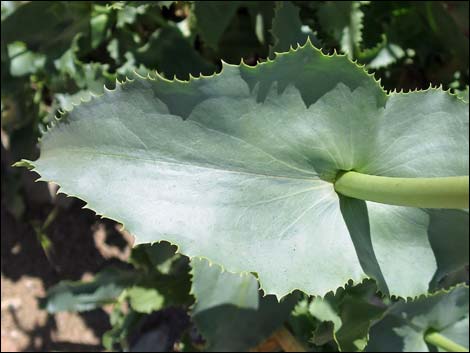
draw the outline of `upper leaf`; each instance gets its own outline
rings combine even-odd
[[[441,212],[430,213],[425,210],[366,202],[337,196],[332,183],[340,170],[355,170],[363,173],[395,177],[427,177],[468,175],[468,105],[458,98],[440,90],[386,95],[374,79],[343,56],[325,56],[309,44],[255,67],[225,65],[222,73],[210,78],[195,79],[189,82],[137,79],[74,109],[42,138],[41,158],[32,164],[43,178],[60,184],[62,192],[82,198],[88,202],[87,206],[108,217],[122,222],[141,244],[164,239],[178,245],[181,252],[191,257],[205,257],[233,272],[256,272],[264,291],[281,297],[296,289],[322,296],[349,281],[358,282],[368,277],[376,279],[382,292],[402,296],[416,296],[427,291],[440,263],[429,235],[433,217],[447,217]],[[459,237],[449,247],[461,247]],[[453,235],[452,230],[447,228],[442,235]]]

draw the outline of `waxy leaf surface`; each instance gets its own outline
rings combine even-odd
[[[296,289],[315,295],[323,295],[352,280],[355,284],[369,277],[376,279],[382,293],[411,297],[427,292],[437,272],[441,275],[439,252],[429,235],[433,218],[447,216],[439,212],[367,202],[340,196],[335,192],[333,183],[339,170],[353,170],[363,173],[393,177],[432,177],[468,175],[468,105],[458,98],[440,90],[387,95],[373,78],[343,56],[326,56],[308,44],[255,67],[225,65],[221,73],[209,78],[194,79],[188,82],[136,78],[73,110],[42,137],[41,156],[36,162],[25,162],[41,175],[42,179],[59,183],[62,192],[84,199],[98,213],[119,221],[142,243],[165,240],[178,245],[180,252],[191,257],[204,257],[232,272],[256,272],[264,292],[282,297]],[[460,236],[453,235],[452,226],[440,236],[456,238],[445,251],[461,247]],[[469,260],[466,251],[455,264]],[[469,221],[467,212],[460,219]],[[445,271],[453,270],[447,262]]]

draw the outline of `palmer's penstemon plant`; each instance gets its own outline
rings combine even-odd
[[[264,292],[281,298],[297,288],[311,295],[323,295],[351,281],[358,283],[367,278],[374,278],[383,292],[403,297],[414,297],[427,292],[443,264],[436,257],[429,239],[430,225],[447,214],[442,208],[466,209],[468,201],[468,105],[458,98],[436,88],[421,92],[386,94],[371,76],[341,56],[325,56],[308,43],[304,47],[279,55],[277,59],[254,67],[226,65],[220,75],[183,82],[137,77],[70,111],[41,138],[41,158],[34,162],[22,161],[41,175],[41,179],[59,183],[62,192],[86,200],[88,207],[105,216],[119,221],[142,243],[165,240],[178,245],[180,252],[191,257],[206,257],[231,272],[256,272]],[[315,280],[311,279],[312,268],[323,275]],[[407,271],[397,273],[397,265]],[[329,259],[335,259],[336,266],[331,266]]]
[[[137,239],[127,266],[103,268],[90,282],[63,281],[49,289],[40,306],[52,313],[66,310],[85,311],[111,304],[110,329],[102,338],[107,350],[141,351],[150,348],[155,350],[260,351],[468,351],[468,158],[468,89],[460,92],[468,82],[468,2],[257,1],[66,2],[2,2],[2,131],[8,134],[14,160],[42,175],[40,179],[60,184],[60,192],[83,199],[94,212],[122,223]],[[155,316],[169,313],[190,314],[191,320],[169,345],[154,337],[173,336],[156,324]],[[386,92],[392,88],[425,87],[424,82],[439,82],[460,96],[436,87],[410,93]],[[34,145],[40,128],[52,119],[53,123],[40,140],[41,156],[35,162]],[[221,59],[233,64],[243,57],[247,60],[239,65],[223,64],[221,72],[211,76]],[[58,213],[55,207],[38,233],[43,232]],[[66,111],[59,119],[52,118],[57,108]],[[101,88],[127,76],[112,89]],[[4,184],[2,169],[2,189],[13,190],[9,183]],[[160,72],[142,77],[143,72]]]
[[[136,76],[69,110],[41,137],[41,158],[17,163],[41,174],[40,180],[58,183],[61,192],[87,201],[86,208],[122,223],[139,244],[167,241],[178,246],[178,252],[191,258],[195,320],[215,351],[227,342],[221,332],[234,332],[233,326],[250,319],[237,312],[213,338],[215,318],[226,305],[255,310],[257,315],[269,315],[273,327],[257,326],[260,338],[269,335],[298,301],[297,290],[324,300],[304,304],[305,315],[320,315],[311,306],[328,307],[325,321],[334,323],[332,333],[337,346],[364,349],[369,326],[380,317],[383,339],[393,341],[387,334],[400,336],[410,349],[424,348],[428,342],[444,349],[461,349],[466,340],[461,328],[468,327],[468,287],[460,287],[428,298],[420,297],[438,289],[439,280],[468,262],[468,252],[461,249],[468,239],[468,102],[439,88],[405,93],[386,93],[371,75],[342,55],[325,56],[308,41],[303,45],[256,66],[224,64],[221,72],[213,76],[170,81],[158,76]],[[404,302],[368,317],[331,319],[339,300],[354,298],[349,286],[369,280],[386,297],[415,299],[415,302]],[[454,301],[457,309],[448,323],[432,318]],[[257,343],[238,340],[233,349],[245,349]],[[354,332],[355,320],[363,320],[361,333]],[[268,309],[277,303],[276,296],[284,308]],[[259,288],[267,297],[258,298]],[[344,299],[336,298],[344,288]],[[331,291],[336,295],[328,301]]]

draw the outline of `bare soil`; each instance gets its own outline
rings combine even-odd
[[[80,208],[84,205],[78,200],[73,200],[67,209],[60,208],[58,214],[46,232],[52,244],[52,250],[48,258],[39,242],[33,226],[34,220],[44,221],[53,208],[48,203],[29,205],[25,215],[18,221],[7,211],[2,198],[1,217],[1,350],[14,352],[27,351],[102,351],[101,336],[110,326],[107,313],[103,309],[82,313],[60,313],[52,315],[38,308],[38,298],[44,296],[47,289],[62,280],[77,280],[91,278],[94,274],[108,265],[127,266],[124,262],[129,255],[132,239],[129,235],[121,233],[118,225],[111,221],[98,218],[93,212]]]

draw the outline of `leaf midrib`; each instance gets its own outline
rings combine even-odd
[[[243,142],[244,143],[259,151],[268,156],[279,163],[295,171],[298,171],[303,173],[310,174],[317,176],[310,171],[295,167],[275,157],[261,148],[248,141],[244,140],[244,139],[227,133],[216,129],[211,128],[195,120],[191,119],[187,120],[202,129],[207,130],[214,133],[219,134],[234,140]]]
[[[319,182],[320,181],[327,183],[328,182],[319,178],[296,177],[292,177],[281,175],[274,175],[259,173],[218,168],[212,167],[193,164],[170,162],[157,159],[145,158],[116,153],[112,153],[106,152],[89,150],[85,149],[67,149],[65,150],[61,149],[60,152],[63,153],[67,152],[83,154],[106,156],[111,157],[124,159],[141,161],[148,162],[181,166],[204,169],[213,170],[221,172],[236,174],[248,175],[277,179],[304,180]],[[47,159],[47,156],[42,156],[42,160]]]

